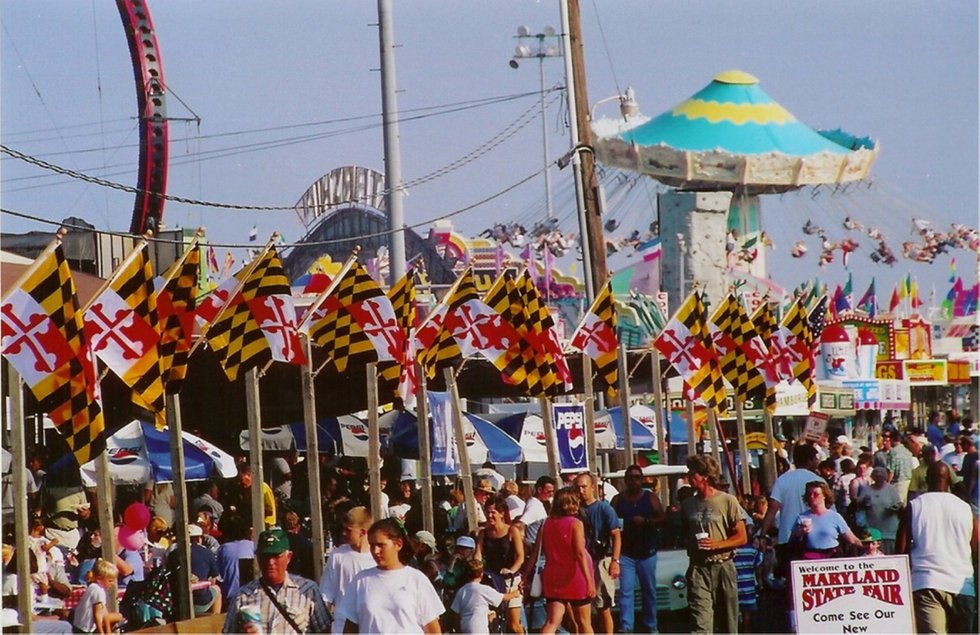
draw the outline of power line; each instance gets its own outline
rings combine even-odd
[[[392,230],[388,230],[343,238],[318,241],[291,243],[280,245],[281,249],[286,249],[299,246],[323,246],[386,236],[391,234],[432,224],[439,220],[455,217],[484,205],[510,192],[540,175],[545,170],[542,168],[499,191],[464,207],[455,210],[423,221]],[[0,208],[0,213],[50,225],[82,230],[103,235],[126,237],[139,237],[129,233],[104,230],[96,230],[89,227],[73,225],[3,208]],[[208,243],[212,246],[224,248],[248,248],[255,247],[255,243]],[[151,238],[155,241],[170,244],[183,244],[183,241],[155,238]],[[330,207],[340,207],[339,203]],[[277,209],[293,209],[291,208],[273,208]],[[347,203],[357,202],[352,200]]]

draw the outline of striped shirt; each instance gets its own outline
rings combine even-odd
[[[330,621],[326,605],[316,583],[303,577],[287,574],[285,581],[277,590],[271,587],[279,604],[285,608],[302,633],[317,632],[328,632]],[[266,633],[297,633],[273,603],[257,579],[241,587],[238,593],[232,601],[223,628],[223,632],[244,632],[244,621],[240,611],[241,607],[251,605],[260,607],[262,631]]]

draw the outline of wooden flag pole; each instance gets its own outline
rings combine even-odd
[[[165,270],[162,276],[162,286],[165,286],[171,282],[173,278],[180,270],[192,250],[205,234],[204,227],[199,227],[196,231],[190,242],[181,254],[180,257]],[[169,271],[171,275],[166,275]]]
[[[184,620],[194,618],[192,590],[190,546],[188,532],[189,525],[195,521],[189,515],[187,486],[185,479],[179,476],[186,473],[183,443],[183,435],[179,395],[167,395],[167,404],[166,411],[169,430],[170,448],[176,508],[176,515],[174,527],[177,533],[177,543],[176,547],[179,566],[176,589],[176,606],[179,619]]]
[[[545,440],[547,457],[550,475],[560,483],[561,468],[557,450],[557,444],[551,402],[548,397],[540,397],[539,402]]]
[[[695,409],[693,400],[685,398],[685,402],[687,418],[687,427],[688,439],[687,446],[688,456],[692,456],[697,453],[696,444],[699,439],[695,439],[696,429],[694,420],[695,414]]]
[[[87,302],[81,310],[84,315],[88,310],[111,285],[117,279],[121,273],[132,261],[148,244],[149,239],[152,235],[152,230],[147,230],[143,237],[125,257],[119,265],[118,264],[108,278],[104,280],[97,291],[89,298]]]
[[[251,491],[252,509],[251,520],[255,536],[265,529],[262,485],[264,481],[262,458],[262,442],[260,396],[258,369],[253,367],[247,371],[245,376],[246,408],[247,423],[249,432],[249,459],[252,475],[252,484]],[[259,576],[257,560],[254,565],[255,577]]]
[[[446,367],[444,371],[444,376],[450,396],[453,419],[454,434],[458,455],[460,477],[463,485],[465,507],[467,515],[467,533],[474,533],[478,527],[478,519],[475,499],[473,493],[473,478],[465,438],[463,426],[463,413],[461,408],[455,374],[452,368]]]
[[[420,365],[416,364],[416,375],[418,379],[418,391],[416,412],[417,416],[419,452],[419,469],[423,526],[424,530],[434,533],[435,529],[433,498],[433,490],[431,452],[429,433],[429,421],[427,397],[427,381],[423,370]]]
[[[301,382],[304,424],[307,447],[306,461],[307,465],[313,552],[313,571],[315,580],[320,580],[325,558],[325,532],[322,511],[322,501],[320,483],[319,444],[317,432],[315,390],[312,372],[312,349],[308,335],[300,332],[300,344],[306,357],[306,363],[301,366]]]
[[[749,455],[746,438],[746,429],[743,408],[743,400],[736,395],[735,400],[735,405],[738,441],[739,445],[740,460],[742,467],[741,479],[743,495],[749,496],[752,492],[751,485],[751,476],[749,459]]]
[[[763,408],[763,413],[764,429],[766,437],[766,453],[767,461],[763,464],[768,476],[768,484],[770,489],[776,478],[776,469],[774,439],[774,429],[772,415],[764,403]]]
[[[17,555],[16,571],[18,584],[17,608],[23,632],[31,632],[33,613],[33,593],[30,568],[29,549],[28,501],[25,472],[27,466],[23,398],[23,382],[20,374],[8,363],[8,381],[10,396],[10,405],[12,448],[11,462],[14,512],[15,538],[15,551]]]
[[[369,487],[372,518],[381,519],[381,499],[380,472],[380,431],[378,417],[378,395],[376,363],[371,362],[366,365],[367,393],[368,443],[368,455],[367,459],[369,475]]]
[[[37,265],[50,255],[56,248],[62,244],[62,239],[66,235],[68,230],[63,227],[57,231],[55,238],[51,240],[45,248],[21,274],[13,284],[3,289],[2,301],[6,301],[7,297],[16,290],[21,288],[28,278],[33,274],[37,267]]]
[[[722,467],[719,444],[719,436],[717,428],[718,423],[718,419],[716,411],[710,405],[707,409],[708,414],[709,436],[709,441],[711,444],[711,454],[720,467],[721,465]]]
[[[661,362],[659,349],[651,348],[651,379],[656,416],[655,421],[655,429],[658,452],[658,464],[665,465],[670,465],[669,447],[665,433],[669,419],[669,410],[664,408]],[[670,491],[667,477],[660,477],[659,482],[660,497],[665,509],[669,503]]]
[[[310,305],[297,325],[297,331],[305,324],[323,303],[336,289],[344,277],[356,261],[359,253],[361,249],[361,245],[355,245],[350,255],[344,263],[339,271],[324,290],[320,292]]]
[[[633,465],[635,461],[630,409],[629,379],[627,365],[627,352],[625,344],[620,343],[617,359],[619,382],[619,395],[624,434],[624,452],[627,466]]]
[[[114,527],[113,501],[113,488],[111,480],[107,449],[98,454],[95,459],[96,503],[96,512],[100,527]],[[114,563],[117,553],[115,532],[109,531],[102,538],[102,556],[106,561]],[[106,591],[107,601],[107,608],[111,611],[118,611],[118,596],[116,591],[119,586],[115,583]],[[98,361],[96,358],[93,362],[93,370],[98,370]]]
[[[598,475],[601,471],[598,460],[598,451],[594,419],[595,413],[595,401],[593,389],[591,357],[582,352],[583,386],[584,397],[586,441],[590,471]]]
[[[220,320],[231,305],[234,299],[241,291],[247,281],[265,255],[279,240],[279,232],[273,232],[273,234],[259,253],[249,264],[233,290],[228,297],[213,320],[206,323],[201,327],[199,337],[192,346],[187,356],[190,357],[205,340],[207,333],[214,324],[220,321]]]

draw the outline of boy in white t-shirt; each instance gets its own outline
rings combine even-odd
[[[519,592],[516,588],[504,594],[489,586],[481,583],[484,573],[483,561],[474,558],[467,561],[465,567],[469,582],[461,587],[454,598],[450,609],[460,617],[460,633],[473,633],[488,634],[491,617],[491,608],[498,608],[502,603],[518,597]]]
[[[73,624],[77,632],[92,633],[111,633],[114,627],[124,619],[121,613],[107,611],[106,594],[107,590],[113,586],[118,575],[118,569],[111,563],[99,558],[92,570],[92,581],[85,590],[75,610]]]
[[[370,511],[364,507],[355,507],[347,512],[343,526],[343,533],[346,543],[336,548],[330,553],[320,581],[320,590],[329,609],[332,613],[349,584],[360,571],[376,567],[376,562],[371,554],[367,534],[368,530],[372,523],[372,517]],[[342,633],[344,624],[342,620],[333,620],[331,633]]]

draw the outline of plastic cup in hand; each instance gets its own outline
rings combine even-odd
[[[248,604],[242,606],[239,611],[242,617],[243,622],[247,625],[251,624],[258,628],[257,632],[262,633],[261,624],[262,619],[261,612],[261,607],[257,604]]]
[[[800,520],[801,531],[807,534],[811,532],[812,528],[812,519],[808,518],[804,518]]]
[[[705,549],[708,548],[701,545],[701,541],[709,538],[709,532],[699,532],[695,534],[698,545],[700,549]]]

